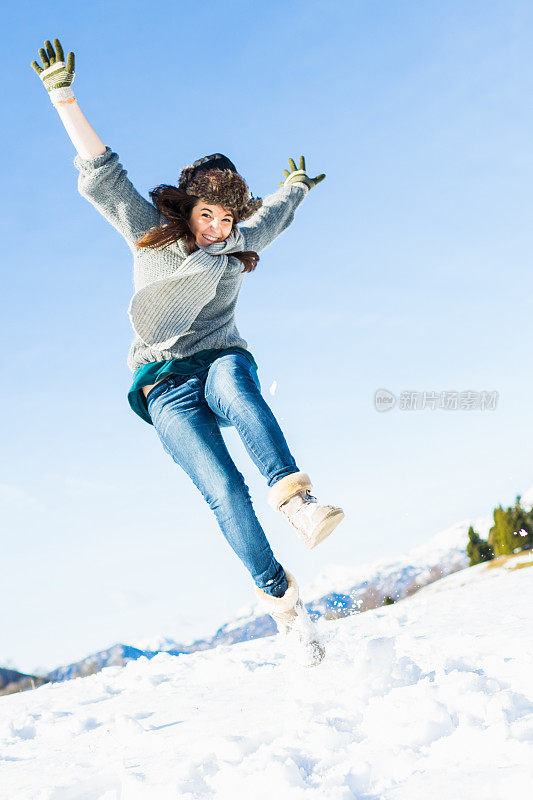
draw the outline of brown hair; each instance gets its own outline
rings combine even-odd
[[[154,205],[158,210],[169,222],[149,229],[136,243],[137,248],[150,247],[156,249],[161,249],[183,238],[189,254],[198,249],[195,238],[188,224],[192,210],[200,198],[172,185],[161,184],[149,192],[151,198]],[[255,269],[259,260],[259,255],[254,251],[242,251],[231,254],[242,262],[244,266],[243,272],[250,272]],[[235,213],[230,209],[234,220],[233,228],[236,224]]]

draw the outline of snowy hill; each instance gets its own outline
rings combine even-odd
[[[470,525],[485,539],[493,522],[491,516],[462,521],[436,534],[423,545],[415,548],[400,558],[380,560],[357,566],[328,565],[316,577],[312,584],[301,588],[311,618],[335,619],[382,606],[387,595],[397,600],[413,594],[426,585],[467,567],[466,547],[468,540],[468,529]],[[162,634],[124,644],[119,643],[76,662],[53,669],[43,680],[60,681],[92,674],[107,666],[122,665],[141,657],[152,658],[160,651],[176,656],[214,648],[222,644],[230,644],[262,638],[277,633],[272,617],[263,614],[256,603],[249,603],[241,608],[234,617],[208,637],[183,643]],[[533,487],[522,495],[522,506],[528,509],[533,506]],[[31,678],[22,684],[25,688],[34,685],[35,680]]]
[[[419,590],[422,586],[467,566],[466,548],[468,527],[472,524],[482,536],[487,536],[492,521],[489,517],[461,522],[435,535],[425,544],[396,559],[385,559],[353,567],[330,566],[322,570],[311,585],[302,589],[307,608],[314,620],[319,618],[334,619],[381,606],[386,595],[400,599]],[[163,635],[137,640],[129,644],[117,644],[72,664],[59,667],[48,674],[48,679],[56,681],[85,676],[108,666],[123,664],[143,656],[151,659],[158,652],[167,652],[175,656],[264,637],[277,633],[273,619],[261,611],[255,601],[241,608],[235,616],[210,636],[183,644]]]
[[[235,800],[240,797],[345,800],[446,800],[463,796],[478,800],[509,800],[529,796],[533,774],[533,689],[530,676],[533,659],[533,554],[527,553],[460,571],[430,585],[397,604],[336,620],[319,619],[318,626],[327,646],[327,658],[315,668],[294,667],[284,657],[278,636],[173,657],[163,653],[106,669],[80,680],[52,684],[1,699],[0,742],[3,764],[0,800],[203,800]]]
[[[412,594],[430,583],[467,566],[466,546],[468,541],[468,529],[470,525],[485,539],[493,522],[490,516],[462,521],[436,534],[423,545],[413,549],[400,558],[381,560],[353,567],[332,565],[325,568],[318,574],[312,584],[301,588],[311,618],[335,619],[382,606],[387,595],[396,600]],[[59,667],[48,674],[47,679],[54,681],[70,679],[91,674],[107,666],[123,664],[143,656],[151,659],[159,652],[167,652],[176,656],[225,645],[257,639],[277,633],[272,617],[263,614],[255,601],[242,607],[235,616],[210,636],[184,643],[162,635],[113,646],[71,664]],[[524,503],[533,498],[533,487],[524,497]]]

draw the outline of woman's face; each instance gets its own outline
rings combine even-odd
[[[189,220],[189,225],[195,237],[198,246],[206,247],[215,242],[222,241],[226,239],[231,232],[233,224],[233,216],[231,212],[221,206],[208,204],[199,199],[193,208]]]

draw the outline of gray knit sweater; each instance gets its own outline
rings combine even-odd
[[[171,304],[176,301],[176,287],[182,286],[179,270],[187,255],[182,240],[160,250],[149,248],[136,249],[135,243],[150,227],[167,223],[167,219],[148,201],[137,192],[119,161],[119,156],[108,147],[105,152],[93,159],[84,159],[77,155],[73,163],[79,171],[78,189],[125,239],[134,256],[134,297],[157,297],[157,302]],[[225,268],[217,271],[215,283],[211,285],[207,294],[196,294],[196,306],[200,305],[198,297],[209,298],[185,332],[177,336],[167,349],[144,339],[136,332],[126,361],[132,372],[146,363],[177,358],[185,358],[200,350],[238,346],[247,348],[247,343],[240,335],[235,324],[235,309],[243,277],[243,266],[239,259],[231,255],[217,257],[224,258]],[[305,184],[295,182],[266,197],[261,208],[238,227],[243,237],[236,232],[240,250],[261,252],[291,224],[297,207],[309,191]],[[194,295],[196,285],[194,275],[187,275],[186,293],[180,296],[181,304]],[[147,303],[136,310],[140,323],[153,317],[154,308]],[[199,275],[197,286],[200,293],[205,291],[205,275]],[[216,252],[217,244],[203,250],[209,253]],[[157,294],[151,293],[153,287],[157,287]],[[143,329],[139,323],[133,330]]]

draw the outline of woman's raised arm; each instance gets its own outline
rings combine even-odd
[[[91,159],[105,152],[106,147],[91,126],[80,109],[71,87],[75,74],[74,52],[69,52],[65,63],[62,46],[56,37],[53,47],[49,40],[45,40],[45,48],[40,48],[39,53],[43,66],[42,68],[35,60],[30,64],[39,76],[48,92],[52,103],[56,109],[77,152],[84,159]]]
[[[261,207],[247,220],[238,226],[244,237],[245,245],[244,249],[259,253],[279,236],[293,221],[296,208],[307,194],[310,189],[325,178],[324,172],[312,179],[306,174],[305,157],[301,155],[298,169],[293,159],[288,159],[292,171],[284,170],[285,180],[279,183],[280,189],[265,198]]]
[[[31,64],[48,91],[52,103],[57,110],[71,140],[78,153],[73,162],[79,171],[78,190],[123,236],[134,251],[137,239],[150,228],[160,223],[161,216],[155,207],[139,194],[127,176],[127,172],[119,162],[119,156],[105,145],[92,128],[79,108],[71,88],[74,77],[74,53],[69,52],[65,63],[62,47],[58,39],[54,39],[54,48],[48,39],[39,51],[43,68],[35,60]]]

